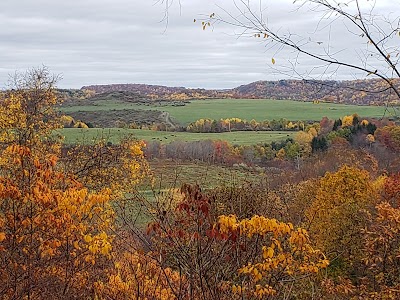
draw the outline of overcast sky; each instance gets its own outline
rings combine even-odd
[[[181,6],[176,2],[169,8],[169,25],[162,21],[164,7],[152,0],[1,0],[0,19],[0,86],[5,86],[10,74],[30,68],[45,65],[54,73],[63,75],[58,86],[66,88],[79,88],[84,85],[118,83],[142,83],[175,86],[214,88],[228,88],[259,80],[277,80],[288,76],[283,70],[296,58],[296,54],[287,49],[279,51],[275,48],[265,47],[261,40],[245,36],[238,38],[239,30],[220,24],[210,30],[202,31],[199,22],[194,23],[193,19],[212,12],[222,13],[217,4],[236,14],[231,0],[181,0]],[[315,51],[323,51],[329,45],[330,52],[341,51],[338,56],[350,62],[356,61],[361,52],[353,47],[366,44],[365,38],[349,35],[343,23],[330,24],[323,21],[319,28],[327,31],[314,33],[320,17],[306,8],[297,11],[293,0],[270,0],[263,3],[269,25],[283,34],[290,33],[308,37],[309,46],[318,47]],[[376,11],[380,14],[391,17],[400,16],[400,0],[378,0]],[[298,60],[298,72],[303,73],[313,69],[315,77],[327,70],[317,68],[313,60],[301,56]],[[354,72],[340,70],[335,79],[354,79]],[[392,42],[395,46],[400,44],[400,37]],[[271,57],[277,61],[272,66]]]

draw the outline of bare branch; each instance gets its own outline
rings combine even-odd
[[[293,68],[298,68],[300,55],[311,58],[322,65],[312,67],[302,75],[295,71],[294,72],[302,78],[311,81],[315,80],[312,75],[321,68],[322,72],[318,75],[321,79],[326,76],[332,76],[338,73],[340,68],[345,68],[373,77],[381,79],[386,86],[371,92],[376,93],[386,92],[390,89],[400,101],[400,71],[398,67],[400,48],[397,41],[392,40],[399,34],[400,16],[385,16],[376,12],[377,8],[377,1],[363,2],[359,0],[350,0],[343,2],[339,2],[332,0],[310,0],[294,1],[299,3],[295,13],[300,14],[304,9],[320,17],[316,22],[315,30],[309,37],[293,32],[288,27],[286,32],[271,27],[275,24],[269,24],[267,11],[263,6],[263,1],[237,0],[232,0],[234,9],[221,8],[221,14],[213,14],[204,20],[214,25],[223,24],[243,29],[245,33],[256,38],[263,38],[268,51],[275,50],[275,54],[284,49],[292,49],[294,54],[293,62],[289,62]],[[334,48],[336,40],[332,38],[331,28],[338,25],[343,26],[348,33],[353,35],[357,38],[365,39],[366,43],[361,42],[358,48],[353,49],[358,59],[344,59],[341,53],[347,49],[338,50],[338,47]],[[328,37],[327,41],[312,38],[315,34]]]

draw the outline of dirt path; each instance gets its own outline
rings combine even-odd
[[[160,116],[165,119],[165,121],[166,125],[167,125],[174,128],[176,125],[172,122],[171,117],[169,112],[164,112],[166,111],[162,112]]]

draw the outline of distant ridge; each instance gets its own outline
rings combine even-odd
[[[208,90],[199,88],[197,89],[193,89],[182,87],[170,87],[158,85],[136,84],[112,84],[108,85],[95,85],[85,86],[80,89],[93,91],[97,94],[109,93],[114,92],[125,91],[130,92],[147,97],[147,98],[155,100],[161,99],[166,100],[185,100],[194,99],[217,98],[227,98],[233,96],[230,94],[228,94],[223,91],[215,90]]]
[[[366,105],[382,105],[388,102],[395,105],[400,105],[399,100],[391,90],[387,89],[387,85],[383,80],[377,79],[370,79],[366,80],[338,81],[318,81],[296,80],[262,81],[258,81],[231,89],[220,90],[194,89],[182,87],[170,87],[158,85],[136,84],[125,84],[93,85],[81,87],[81,90],[89,91],[96,95],[100,94],[124,91],[134,93],[150,100],[169,100],[176,101],[196,99],[237,98],[251,99],[260,98],[282,100],[313,101],[320,101],[351,104]],[[393,79],[396,85],[400,87],[400,79]]]

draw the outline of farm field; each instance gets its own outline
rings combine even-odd
[[[176,140],[183,141],[196,141],[209,139],[214,140],[223,140],[232,144],[243,145],[250,145],[260,143],[270,143],[273,141],[280,141],[294,136],[295,132],[277,131],[246,131],[215,133],[199,133],[177,132],[168,132],[147,130],[133,129],[107,128],[108,129],[94,128],[85,129],[77,128],[66,128],[55,131],[55,133],[64,136],[65,138],[64,142],[68,144],[81,143],[90,143],[103,138],[113,143],[118,143],[123,137],[132,136],[140,140],[150,141],[157,140],[163,143],[168,143]]]
[[[317,121],[326,116],[332,119],[337,118],[356,113],[364,117],[379,117],[383,115],[384,108],[376,106],[362,106],[338,104],[326,103],[314,104],[311,102],[305,102],[285,100],[251,99],[217,99],[213,100],[195,100],[183,106],[162,105],[164,106],[138,104],[126,102],[110,101],[105,100],[93,102],[88,102],[88,105],[67,106],[61,109],[65,114],[81,111],[87,112],[131,109],[152,110],[161,110],[169,113],[173,120],[183,125],[187,125],[192,122],[202,118],[218,119],[235,117],[248,120],[254,119],[258,121],[285,118],[289,120],[313,120]]]
[[[177,162],[165,159],[155,159],[149,160],[149,164],[151,172],[151,177],[153,181],[153,187],[155,191],[172,189],[176,188],[180,188],[182,184],[190,182],[193,183],[198,184],[204,188],[210,188],[218,186],[234,186],[242,184],[245,182],[257,182],[266,180],[264,174],[253,170],[249,170],[238,167],[239,168],[217,165],[212,165],[205,163],[197,162]],[[148,191],[152,188],[149,179],[141,184],[139,190],[144,191]]]

